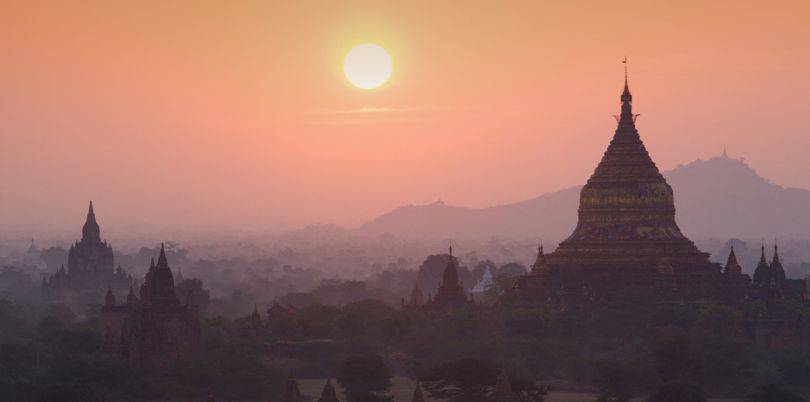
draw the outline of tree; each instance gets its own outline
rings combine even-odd
[[[191,290],[196,304],[200,309],[200,311],[205,312],[208,308],[211,301],[209,292],[204,289],[204,284],[202,280],[195,278],[188,278],[179,283],[175,287],[177,296],[184,302],[189,290]]]
[[[346,399],[351,402],[393,402],[393,396],[385,394],[391,388],[391,373],[381,357],[377,355],[369,355],[365,356],[351,356],[346,358],[340,366],[336,377],[337,381],[345,390]]]
[[[690,375],[693,364],[693,346],[689,334],[681,330],[670,330],[661,332],[652,346],[652,355],[662,379],[682,379]]]
[[[499,371],[497,364],[488,360],[467,358],[438,365],[432,368],[422,379],[422,384],[432,399],[442,399],[451,402],[485,402],[488,388],[494,385]]]
[[[47,266],[49,271],[55,271],[67,262],[68,256],[68,251],[62,247],[56,246],[45,249],[40,252],[40,256]]]
[[[665,384],[656,389],[651,396],[647,398],[647,402],[706,402],[707,400],[702,388],[692,383],[677,382]]]
[[[527,273],[527,269],[523,264],[515,262],[511,262],[503,265],[499,268],[493,274],[498,277],[503,277],[512,278],[519,277]]]
[[[782,389],[778,385],[772,384],[763,387],[756,392],[748,396],[745,400],[745,402],[806,402],[805,398]]]
[[[600,361],[595,364],[593,383],[600,391],[597,402],[629,402],[632,396],[633,383],[634,375],[623,363],[615,361]]]
[[[467,358],[438,365],[429,370],[427,374],[422,378],[422,384],[424,388],[433,399],[442,399],[451,402],[484,402],[488,400],[489,393],[493,390],[500,372],[500,367],[494,362],[482,359]],[[510,382],[513,390],[523,401],[532,402],[542,402],[548,390],[548,387],[537,387],[532,382],[510,375]]]

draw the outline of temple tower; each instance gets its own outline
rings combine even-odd
[[[771,268],[766,259],[765,254],[764,243],[761,248],[761,256],[757,266],[754,272],[753,278],[754,286],[760,288],[766,287],[770,285],[773,276],[771,270]]]
[[[68,275],[77,276],[96,276],[114,273],[114,261],[112,247],[105,242],[102,242],[100,235],[100,228],[96,220],[92,201],[91,200],[85,222],[82,228],[82,239],[70,247],[68,259]]]
[[[657,287],[662,283],[660,264],[663,260],[672,267],[667,270],[667,282],[678,284],[678,296],[688,300],[700,300],[713,297],[713,283],[720,279],[721,265],[709,262],[709,254],[701,251],[681,231],[676,222],[673,189],[667,182],[650,156],[635,125],[637,116],[633,111],[633,98],[626,74],[620,99],[621,109],[612,139],[590,178],[581,190],[577,224],[572,234],[561,243],[553,253],[546,255],[541,250],[530,274],[518,281],[514,289],[519,293],[546,300],[566,300],[570,302],[586,302],[594,299],[595,295],[608,295],[607,300],[633,297],[642,299],[658,297]]]
[[[739,264],[736,257],[734,250],[734,246],[732,244],[730,251],[726,264],[722,272],[726,275],[740,275],[742,272],[742,268]]]
[[[179,301],[176,295],[173,276],[172,272],[168,264],[163,243],[161,245],[160,253],[156,266],[153,260],[148,271],[141,289],[141,300],[144,304],[153,305],[179,305]]]
[[[442,281],[432,302],[432,306],[440,309],[461,307],[471,304],[461,284],[458,273],[458,269],[456,261],[452,254],[452,246],[449,249],[448,263],[443,273]]]
[[[621,95],[621,112],[613,138],[591,177],[581,191],[577,225],[573,233],[561,243],[551,257],[553,263],[599,264],[640,263],[654,266],[663,257],[668,257],[676,267],[680,263],[708,263],[708,254],[700,252],[693,243],[684,236],[676,223],[673,191],[649,155],[635,126],[635,117],[632,110],[632,98],[626,76],[624,89]]]
[[[71,246],[68,253],[67,269],[62,268],[43,282],[43,293],[47,295],[57,292],[66,291],[83,291],[103,289],[109,287],[115,290],[125,291],[131,284],[132,278],[120,267],[116,270],[114,266],[114,257],[111,245],[100,239],[100,228],[96,218],[92,201],[91,200],[88,210],[86,220],[82,228],[82,238]]]

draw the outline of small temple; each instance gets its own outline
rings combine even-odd
[[[495,286],[495,284],[492,273],[489,266],[487,266],[484,272],[480,281],[472,288],[471,293],[484,293],[488,291]]]
[[[112,289],[108,289],[100,319],[103,340],[102,354],[127,360],[171,360],[194,352],[197,348],[200,336],[199,308],[191,291],[186,296],[185,304],[181,303],[176,294],[173,275],[166,256],[162,243],[157,263],[152,259],[138,298],[131,286],[125,303],[117,303]]]
[[[40,250],[37,247],[35,242],[33,238],[32,238],[29,246],[20,264],[23,269],[27,271],[30,271],[35,274],[38,274],[45,271],[47,269],[47,265],[43,259],[42,259]]]
[[[331,379],[328,379],[322,390],[320,398],[319,397],[318,402],[340,402],[335,389],[332,384]]]
[[[457,259],[453,255],[453,248],[449,246],[448,262],[443,273],[441,282],[436,292],[435,297],[430,298],[425,304],[427,308],[437,310],[451,310],[472,307],[476,305],[466,293],[459,278]]]

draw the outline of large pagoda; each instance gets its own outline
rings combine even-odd
[[[515,285],[519,294],[537,296],[546,300],[563,298],[589,300],[644,291],[663,297],[683,300],[713,298],[720,272],[720,265],[709,262],[709,254],[700,251],[695,244],[683,235],[676,222],[673,191],[649,155],[637,131],[632,106],[633,99],[625,76],[624,90],[621,95],[621,114],[617,117],[618,126],[610,143],[595,171],[581,191],[577,225],[572,234],[551,254],[543,255],[541,250],[535,269]]]

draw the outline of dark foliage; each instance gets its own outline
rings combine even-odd
[[[749,396],[745,399],[745,402],[806,402],[806,399],[796,394],[781,388],[776,385],[772,384],[764,387]]]
[[[439,364],[428,371],[421,379],[424,388],[432,398],[446,400],[452,402],[486,402],[490,393],[494,388],[501,368],[493,361],[482,359],[467,358]],[[540,402],[544,401],[549,388],[536,386],[531,382],[510,374],[510,381],[513,391],[525,402]]]
[[[647,398],[647,402],[706,402],[707,400],[702,388],[695,384],[692,383],[676,382],[662,385],[658,388]]]
[[[385,394],[391,388],[391,373],[381,357],[376,355],[368,355],[364,356],[351,356],[346,358],[341,365],[336,378],[338,383],[345,389],[345,395],[347,400],[351,402],[380,402],[393,401],[393,397]]]

